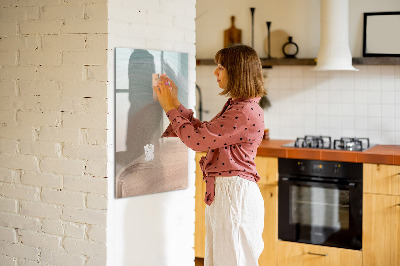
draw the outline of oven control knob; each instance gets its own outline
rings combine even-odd
[[[304,162],[298,161],[298,163],[297,163],[299,167],[299,170],[303,172],[305,169],[305,165],[302,163]]]
[[[341,166],[342,165],[338,164],[336,166],[335,164],[334,171],[333,169],[334,174],[338,174],[340,172]]]

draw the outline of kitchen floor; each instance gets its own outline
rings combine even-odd
[[[202,258],[197,258],[196,256],[195,261],[195,266],[204,266],[204,259]]]

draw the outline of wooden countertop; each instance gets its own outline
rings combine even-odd
[[[302,148],[282,147],[282,145],[295,141],[293,140],[263,140],[263,141],[257,151],[257,156],[263,156],[283,158],[318,160],[348,162],[369,163],[395,165],[400,165],[400,145],[376,145],[369,149],[362,152],[352,151],[330,150],[306,148]]]

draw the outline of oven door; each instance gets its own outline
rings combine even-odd
[[[362,247],[362,181],[356,182],[345,182],[332,179],[328,181],[313,177],[284,177],[280,176],[279,183],[278,220],[278,238],[282,240],[328,246],[360,250]]]

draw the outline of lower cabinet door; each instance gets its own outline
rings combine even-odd
[[[276,254],[277,232],[277,220],[278,188],[277,186],[259,185],[260,190],[262,194],[264,201],[265,214],[264,215],[264,228],[263,233],[264,249],[262,253],[259,258],[259,266],[272,266],[276,265]]]
[[[373,194],[364,194],[363,201],[364,208],[363,215],[363,266],[378,266],[382,265],[395,266],[400,266],[400,196],[383,195]]]
[[[203,175],[201,170],[199,167],[199,162],[202,156],[206,156],[206,153],[201,153],[197,152],[195,157],[196,163],[196,179],[195,184],[196,188],[195,199],[195,257],[204,258],[205,254],[205,208],[204,197],[206,188],[205,187],[205,183],[203,180]]]
[[[277,249],[277,265],[280,266],[347,266],[362,266],[362,251],[337,248],[306,244],[283,241],[278,240]]]

